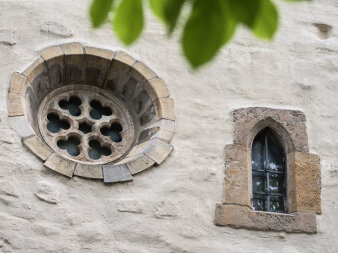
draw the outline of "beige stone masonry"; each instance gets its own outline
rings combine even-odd
[[[24,111],[23,111],[21,94],[12,92],[9,92],[8,94],[8,98],[9,114],[7,114],[11,117],[16,116],[20,116],[24,115]]]
[[[133,66],[136,62],[137,61],[128,54],[124,52],[120,51],[118,52],[117,52],[114,58],[114,60],[125,64],[129,66]]]
[[[317,232],[316,223],[316,217],[315,213],[311,212],[298,212],[294,213],[286,214],[267,212],[259,212],[253,211],[249,208],[245,206],[235,205],[217,205],[215,215],[215,224],[222,226],[228,226],[238,228],[242,228],[258,230],[268,230],[277,231],[294,232],[315,233]]]
[[[66,176],[71,178],[73,175],[75,169],[76,163],[72,161],[66,159],[55,153],[52,153],[47,159],[44,164],[46,167],[59,173]]]
[[[84,50],[82,44],[77,42],[73,42],[73,43],[62,44],[61,46],[62,50],[65,55],[69,55],[84,54]]]
[[[113,51],[105,49],[98,48],[85,46],[84,48],[85,52],[85,54],[87,54],[100,57],[111,61],[114,57],[116,53]]]
[[[156,100],[156,105],[158,109],[159,118],[162,119],[175,120],[174,105],[173,99],[169,98],[163,98]]]
[[[22,73],[14,72],[12,75],[10,87],[10,92],[14,93],[23,94],[23,93],[28,81],[26,76],[21,74]]]
[[[45,70],[45,66],[46,67],[44,59],[41,57],[39,57],[35,62],[26,69],[23,73],[28,79],[31,82],[44,70]],[[48,84],[47,86],[49,86]]]
[[[298,152],[293,153],[289,155],[293,165],[293,173],[294,195],[289,197],[294,200],[293,203],[295,203],[291,206],[289,212],[302,211],[313,211],[317,213],[317,214],[321,214],[321,186],[320,163],[320,159],[318,155]]]
[[[42,58],[46,61],[51,60],[49,59],[55,58],[61,56],[65,55],[64,54],[60,46],[58,45],[54,46],[52,46],[44,49],[40,51],[40,54]]]
[[[164,98],[169,97],[169,91],[164,82],[162,78],[157,77],[150,80],[146,83],[146,87],[152,100],[154,101],[160,98]]]
[[[37,156],[44,161],[52,154],[52,150],[36,136],[29,136],[31,137],[23,138],[23,142],[25,146],[29,149]]]
[[[252,207],[250,191],[251,187],[251,174],[247,168],[249,162],[251,158],[249,156],[250,153],[248,148],[244,146],[238,145],[227,145],[225,149],[226,171],[225,179],[224,184],[224,203],[235,204],[247,206]]]
[[[126,164],[132,175],[136,174],[154,165],[155,163],[155,161],[145,154],[140,154],[142,155],[137,156],[137,158],[130,161],[126,163]]]
[[[86,178],[99,179],[103,179],[102,170],[101,166],[99,165],[86,165],[78,163],[77,164],[75,168],[74,175]]]
[[[173,147],[167,143],[158,139],[152,139],[147,146],[144,152],[152,159],[158,164],[161,164],[169,155],[173,149]]]
[[[145,79],[149,80],[156,77],[156,74],[151,70],[143,63],[141,62],[137,62],[137,63],[133,65],[134,69],[140,73]]]

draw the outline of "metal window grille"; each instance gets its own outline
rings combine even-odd
[[[258,134],[254,140],[252,147],[252,186],[253,194],[252,198],[254,210],[258,211],[279,212],[285,212],[286,208],[286,182],[285,153],[283,148],[274,134],[270,129],[265,129]]]

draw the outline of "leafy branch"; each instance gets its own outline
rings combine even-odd
[[[277,9],[272,0],[149,0],[149,7],[157,18],[165,24],[169,37],[176,28],[179,19],[184,24],[181,39],[184,54],[187,59],[193,68],[197,68],[208,62],[214,58],[222,47],[226,45],[233,36],[238,25],[243,25],[252,31],[255,36],[262,39],[272,40],[277,30],[279,18]],[[130,45],[138,39],[142,32],[144,25],[144,10],[145,0],[93,0],[90,9],[90,16],[91,22],[94,28],[98,28],[106,22],[111,12],[113,18],[112,26],[118,38],[126,45]],[[183,8],[187,8],[191,12],[187,15],[181,15]],[[284,0],[291,2],[298,2],[303,0]]]

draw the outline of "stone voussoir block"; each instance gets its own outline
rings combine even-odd
[[[158,99],[163,98],[169,97],[169,91],[164,82],[160,77],[155,77],[147,82],[146,84],[146,88],[152,100],[154,101]]]
[[[69,43],[63,44],[61,46],[62,50],[65,55],[71,55],[84,54],[84,49],[82,44],[78,42],[71,42],[73,43]]]
[[[8,116],[11,117],[16,116],[20,116],[24,115],[24,110],[22,104],[22,99],[21,94],[12,92],[9,92],[8,95],[8,104],[9,108]]]
[[[137,63],[133,65],[134,69],[138,72],[144,77],[148,80],[152,79],[156,77],[156,74],[151,70],[143,63],[141,62],[137,62]]]
[[[29,149],[38,157],[42,160],[45,161],[53,152],[46,144],[41,141],[38,137],[34,135],[35,136],[30,136],[22,139],[24,145]]]
[[[99,179],[103,179],[102,169],[100,165],[87,165],[79,163],[78,162],[75,168],[74,175],[86,178]]]
[[[38,75],[46,68],[45,61],[41,56],[36,60],[36,61],[27,68],[26,68],[22,74],[26,76],[31,83],[35,78]]]
[[[46,167],[52,170],[71,178],[73,175],[75,169],[76,163],[67,159],[66,159],[55,153],[52,153],[47,159],[44,164]]]
[[[132,160],[126,163],[126,164],[132,175],[133,175],[145,170],[145,169],[149,168],[155,164],[155,161],[145,154],[141,154]]]
[[[116,53],[114,57],[114,61],[117,61],[125,64],[129,66],[133,66],[136,62],[136,60],[128,54],[124,52],[120,51],[116,52]]]
[[[123,182],[133,180],[133,178],[130,171],[129,170],[126,165],[102,165],[102,171],[103,175],[104,183],[112,183]]]
[[[174,103],[173,99],[169,98],[163,98],[156,100],[156,102],[155,103],[158,111],[158,115],[160,119],[176,120],[175,119],[174,107]]]
[[[13,93],[23,94],[25,88],[27,84],[28,80],[26,76],[20,73],[16,72],[15,71],[12,75],[10,86],[10,87],[9,91]]]
[[[107,59],[108,60],[112,60],[114,57],[116,53],[116,52],[106,49],[97,48],[93,47],[86,46],[84,47],[85,53],[86,54],[96,56]]]
[[[151,139],[151,140],[147,142],[147,145],[144,151],[144,153],[150,157],[152,159],[158,164],[161,164],[169,155],[173,149],[173,147],[169,144],[159,139],[155,138],[156,139]]]
[[[56,45],[44,49],[40,51],[40,56],[46,61],[50,60],[50,59],[62,56],[64,56],[64,54],[60,46],[61,45]]]

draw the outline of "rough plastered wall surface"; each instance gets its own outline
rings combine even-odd
[[[338,207],[337,203],[338,189],[338,99],[338,8],[336,0],[316,0],[311,3],[292,4],[278,1],[281,15],[281,27],[273,43],[258,41],[244,29],[237,31],[236,37],[227,48],[223,49],[214,62],[198,72],[190,71],[182,57],[178,44],[179,36],[167,41],[163,26],[151,18],[141,39],[132,47],[126,50],[112,34],[108,23],[103,29],[93,31],[90,27],[87,16],[89,1],[77,0],[34,0],[28,1],[0,0],[0,225],[0,252],[238,252],[337,252]],[[76,177],[70,180],[43,167],[42,163],[22,145],[18,136],[9,127],[7,117],[7,94],[12,72],[23,70],[38,57],[38,51],[47,46],[79,40],[85,45],[114,49],[122,48],[146,64],[164,79],[175,101],[175,110],[177,118],[176,133],[172,143],[175,149],[168,159],[161,165],[135,176],[134,181],[122,184],[105,185],[100,181],[92,181]],[[310,152],[321,155],[322,177],[322,215],[317,216],[318,234],[293,234],[244,230],[225,227],[218,227],[213,224],[215,204],[222,202],[223,184],[225,174],[223,150],[225,145],[232,143],[232,109],[248,106],[261,106],[302,110],[307,118]]]

